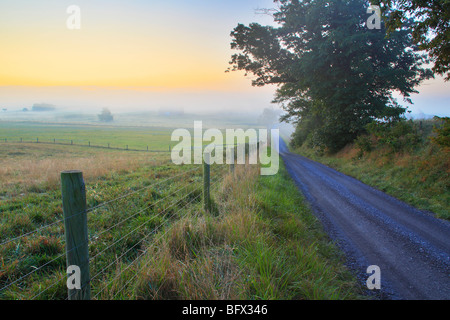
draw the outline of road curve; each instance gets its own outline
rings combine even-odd
[[[450,222],[435,218],[430,214],[416,209],[382,192],[326,166],[303,157],[289,152],[284,142],[280,138],[280,154],[289,173],[309,203],[330,237],[345,253],[348,265],[357,275],[364,285],[370,274],[366,273],[368,265],[378,265],[381,270],[381,290],[374,290],[377,296],[384,299],[421,300],[450,300]]]

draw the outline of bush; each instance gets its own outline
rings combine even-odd
[[[320,153],[334,153],[340,150],[349,143],[353,142],[356,137],[355,132],[349,132],[347,125],[320,124],[319,122],[306,120],[298,123],[295,131],[292,136],[292,147],[300,147],[304,145],[315,150]]]
[[[363,153],[368,153],[372,151],[373,149],[373,144],[372,139],[370,135],[361,135],[355,140],[355,144],[358,149],[359,149],[358,156],[359,157],[361,157],[365,154]]]
[[[434,118],[437,120],[442,120],[441,124],[439,127],[435,126],[433,130],[433,132],[435,135],[431,137],[432,142],[441,147],[444,147],[449,148],[450,146],[450,118],[448,117],[441,118],[437,117]]]
[[[418,131],[416,124],[411,120],[408,121],[402,120],[392,123],[381,123],[375,122],[371,123],[366,127],[369,134],[375,137],[377,146],[383,146],[388,147],[391,151],[396,152],[407,150],[411,150],[417,146],[421,142],[422,138]]]
[[[295,130],[291,137],[291,145],[294,147],[301,147],[306,140],[308,135],[308,132],[302,126],[298,125],[295,128]]]

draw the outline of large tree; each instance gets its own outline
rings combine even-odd
[[[407,101],[421,81],[431,76],[431,71],[422,67],[427,62],[424,57],[415,51],[416,47],[412,40],[411,31],[403,29],[392,33],[389,38],[385,38],[385,30],[369,29],[366,24],[368,18],[367,9],[370,2],[361,0],[274,0],[279,4],[279,9],[273,16],[279,27],[265,26],[254,23],[247,26],[240,24],[232,31],[232,48],[241,51],[231,57],[232,70],[243,70],[255,76],[252,82],[255,86],[274,84],[278,86],[274,102],[280,103],[287,113],[283,120],[296,122],[301,134],[296,135],[299,145],[306,139],[320,147],[335,151],[341,148],[363,131],[366,124],[377,119],[392,121],[398,119],[406,111],[393,99],[393,91],[399,92]]]
[[[440,75],[445,76],[445,80],[450,80],[450,0],[372,0],[372,3],[381,6],[386,23],[388,36],[392,32],[404,28],[411,28],[414,42],[419,46],[419,48],[428,52],[434,63],[433,72]]]

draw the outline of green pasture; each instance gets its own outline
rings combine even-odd
[[[173,129],[158,127],[132,127],[110,126],[80,125],[41,123],[17,122],[0,122],[0,143],[5,142],[17,142],[21,141],[28,142],[53,143],[62,144],[89,145],[94,146],[107,147],[124,149],[129,148],[129,149],[146,150],[148,145],[149,150],[162,151],[168,151],[170,145],[174,146],[177,142],[171,142],[171,136]]]

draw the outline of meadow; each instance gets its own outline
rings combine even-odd
[[[77,124],[45,123],[15,122],[0,122],[0,142],[17,142],[67,144],[72,144],[86,146],[95,146],[108,148],[133,149],[146,151],[147,147],[152,151],[169,151],[169,145],[176,143],[171,141],[171,136],[173,129],[165,127],[136,127],[105,125]]]
[[[170,128],[139,128],[125,127],[22,123],[2,124],[0,131],[8,136],[8,141],[0,144],[0,299],[31,299],[60,300],[67,299],[64,224],[60,186],[60,171],[76,169],[82,171],[85,179],[88,215],[91,299],[352,299],[361,297],[363,290],[345,266],[343,257],[324,233],[283,168],[277,176],[260,177],[258,166],[238,165],[233,174],[227,165],[213,165],[211,169],[212,209],[206,212],[202,205],[202,165],[172,165],[169,152],[141,152],[48,143],[11,142],[13,137],[40,137],[51,140],[53,136],[102,144],[112,137],[121,144],[141,146],[147,143],[146,137],[152,137],[156,147],[166,145]]]
[[[1,292],[2,299],[64,299],[67,295],[64,279],[65,275],[65,249],[64,230],[59,174],[62,170],[77,169],[83,171],[86,184],[87,207],[90,208],[88,220],[89,237],[92,262],[91,272],[97,275],[96,280],[103,284],[110,271],[115,272],[116,263],[129,263],[139,254],[154,229],[160,228],[178,215],[182,215],[184,206],[201,202],[202,186],[201,166],[172,166],[167,155],[147,153],[138,154],[70,146],[70,150],[63,146],[43,145],[9,144],[10,151],[4,145],[1,151],[2,179],[0,210],[1,214],[0,227],[0,287],[9,286]],[[93,288],[99,283],[92,279]],[[217,178],[213,170],[212,179]],[[15,150],[12,156],[11,149]]]

